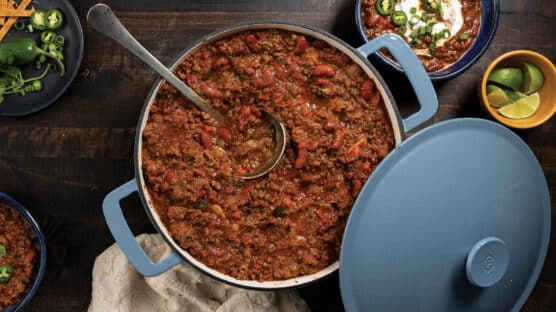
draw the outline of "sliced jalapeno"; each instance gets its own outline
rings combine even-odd
[[[40,38],[42,43],[49,43],[54,42],[57,36],[54,32],[47,30],[41,32],[41,36]]]
[[[33,28],[38,30],[42,30],[46,29],[46,14],[44,10],[35,10],[30,17],[30,24]]]
[[[440,0],[424,0],[424,8],[426,11],[433,12],[440,10],[441,6]]]
[[[394,0],[377,0],[375,4],[376,11],[381,15],[386,16],[391,15],[394,10],[395,5]]]
[[[8,283],[14,272],[13,267],[9,265],[0,265],[0,283]]]
[[[64,20],[62,11],[58,9],[50,9],[46,14],[46,24],[47,28],[51,30],[55,30],[59,29],[62,25],[63,21]]]
[[[404,25],[408,22],[408,18],[405,12],[401,11],[395,11],[392,13],[391,20],[392,18],[392,23],[398,26],[400,26]]]

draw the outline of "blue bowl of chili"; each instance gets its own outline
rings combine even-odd
[[[46,269],[47,253],[45,236],[36,221],[25,207],[7,194],[0,192],[0,205],[8,208],[20,215],[31,230],[32,234],[33,243],[36,253],[36,259],[31,276],[30,282],[27,285],[25,290],[17,301],[8,307],[3,307],[5,312],[13,312],[18,311],[29,304],[37,291],[43,278]]]
[[[462,37],[457,39],[464,40],[466,44],[469,42],[470,46],[464,50],[458,59],[439,69],[435,69],[434,63],[429,68],[425,62],[424,66],[428,70],[430,79],[434,82],[445,81],[456,77],[461,74],[478,61],[488,48],[492,41],[496,32],[498,25],[500,10],[499,0],[480,0],[481,8],[479,29],[474,37],[466,33],[461,33]],[[371,17],[366,15],[364,5],[373,1],[356,0],[355,17],[359,35],[365,43],[372,39],[366,36],[373,32],[368,30],[368,25],[374,25],[383,21],[385,25],[390,26],[384,28],[383,32],[395,32],[400,26],[395,24],[393,20],[393,12],[388,15],[389,13],[375,11],[374,4],[370,11],[386,15],[371,21]],[[376,53],[374,57],[397,72],[401,73],[404,71],[400,68],[399,64],[383,53]],[[471,0],[458,0],[461,2],[475,2]],[[405,38],[407,40],[414,40],[410,38]]]

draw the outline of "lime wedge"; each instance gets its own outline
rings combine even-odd
[[[529,117],[534,114],[537,110],[540,103],[540,99],[538,93],[535,93],[503,107],[498,110],[500,114],[508,118],[516,119],[520,119]]]
[[[522,86],[523,80],[523,74],[521,69],[515,68],[499,68],[493,70],[489,76],[488,81],[496,83],[502,86],[504,86],[514,90],[520,90]]]
[[[523,73],[523,86],[522,91],[527,94],[531,94],[538,91],[542,86],[544,82],[544,77],[542,71],[538,67],[531,63],[525,62],[522,67]]]
[[[490,84],[489,85],[488,84],[486,88],[487,94],[487,95],[496,90],[500,89],[500,88],[494,85]]]
[[[489,86],[491,90],[487,95],[488,101],[490,105],[496,108],[498,108],[502,107],[511,103],[512,101],[505,91],[497,86],[489,85]],[[488,92],[488,87],[487,90]]]
[[[517,91],[507,89],[505,90],[504,90],[507,96],[510,98],[511,102],[514,102],[522,98],[527,97],[527,94],[522,93]]]

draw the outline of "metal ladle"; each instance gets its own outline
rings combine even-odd
[[[137,56],[159,74],[179,91],[187,98],[198,108],[212,117],[221,125],[230,125],[231,121],[211,106],[193,90],[177,77],[135,39],[120,22],[107,5],[99,3],[90,8],[87,15],[88,24],[98,31],[117,42]],[[262,119],[271,125],[274,130],[275,136],[275,147],[272,155],[253,172],[240,176],[244,179],[252,179],[260,177],[269,172],[278,162],[284,153],[286,141],[286,131],[283,125],[277,119],[274,115],[264,110],[260,109]]]

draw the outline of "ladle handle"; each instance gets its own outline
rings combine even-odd
[[[178,78],[136,40],[125,28],[107,5],[100,3],[92,6],[87,15],[88,24],[98,31],[117,42],[137,56],[159,74],[197,106],[201,110],[209,114],[219,122],[224,121],[224,117],[211,106],[206,103],[199,95]]]

